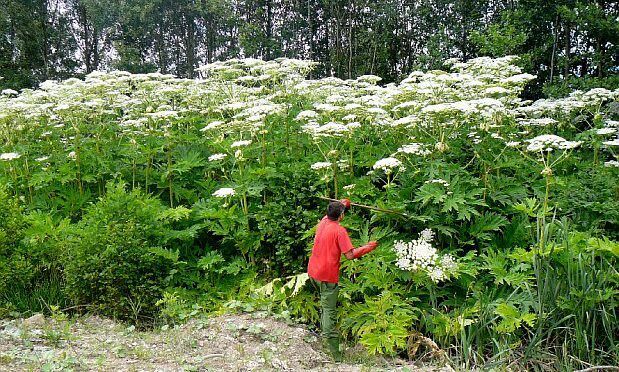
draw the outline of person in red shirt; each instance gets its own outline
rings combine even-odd
[[[336,307],[339,289],[338,289],[340,261],[342,255],[349,259],[359,258],[375,249],[378,245],[377,241],[372,241],[361,247],[354,248],[346,230],[339,223],[344,216],[345,211],[350,208],[350,202],[347,198],[342,200],[330,202],[327,209],[327,214],[318,224],[311,256],[308,265],[308,273],[320,290],[321,316],[321,330],[323,339],[336,361],[341,361],[341,353],[339,349],[339,335],[336,328],[337,316]]]

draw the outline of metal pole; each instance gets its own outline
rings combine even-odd
[[[385,209],[377,207],[351,202],[351,206],[355,206],[368,209],[382,212],[387,213],[398,214],[407,217],[409,216],[405,213],[392,210]],[[339,201],[341,200],[321,196],[317,196],[317,198],[330,201]]]

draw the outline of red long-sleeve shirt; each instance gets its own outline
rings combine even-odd
[[[326,215],[318,224],[311,256],[308,265],[308,272],[309,276],[319,281],[333,283],[338,283],[339,279],[339,272],[341,255],[353,249],[352,243],[345,228],[340,225],[338,221],[331,221]]]

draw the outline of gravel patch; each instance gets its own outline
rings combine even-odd
[[[40,317],[27,319],[0,320],[0,371],[61,370],[90,371],[297,371],[374,371],[378,370],[453,371],[448,367],[419,366],[400,359],[368,358],[359,363],[358,351],[349,351],[347,359],[357,362],[333,363],[323,351],[317,336],[302,325],[291,324],[260,313],[224,315],[207,319],[194,319],[184,325],[147,331],[141,331],[113,321],[95,316],[82,317],[72,320],[58,320]]]

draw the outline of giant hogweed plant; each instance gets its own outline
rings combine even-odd
[[[542,297],[544,281],[531,281],[531,270],[541,276],[540,266],[517,260],[510,255],[544,250],[555,238],[553,216],[561,217],[559,190],[566,179],[577,180],[583,169],[591,167],[601,175],[596,187],[605,190],[617,173],[617,118],[606,110],[607,103],[617,100],[618,92],[601,89],[573,93],[564,98],[526,102],[519,98],[525,85],[535,77],[521,72],[516,57],[446,60],[446,71],[415,71],[399,83],[379,85],[380,77],[304,79],[314,63],[287,59],[266,62],[250,59],[219,62],[199,68],[201,77],[192,81],[161,74],[91,73],[83,80],[47,81],[36,90],[0,96],[0,181],[23,203],[26,210],[37,209],[78,220],[87,204],[106,193],[106,182],[122,178],[129,188],[160,198],[167,206],[191,208],[190,227],[178,259],[193,261],[184,279],[174,284],[199,289],[199,282],[215,283],[224,267],[256,268],[268,277],[291,275],[303,270],[313,227],[320,215],[315,195],[346,196],[405,213],[406,217],[356,211],[349,215],[351,230],[365,240],[369,226],[394,230],[394,238],[410,243],[425,227],[437,232],[435,245],[455,257],[459,274],[446,281],[434,282],[425,273],[398,269],[391,241],[384,242],[377,254],[359,262],[347,262],[343,268],[343,308],[355,308],[364,314],[363,323],[345,323],[346,334],[360,338],[374,352],[395,353],[402,350],[404,334],[416,329],[434,335],[445,349],[455,342],[457,356],[475,364],[494,351],[505,353],[524,332],[548,326],[541,310],[519,302],[525,295]],[[279,298],[279,304],[293,304],[295,314],[314,298],[305,290]],[[389,318],[398,319],[396,331],[387,327]],[[601,229],[617,225],[608,221],[597,224]],[[601,207],[582,202],[591,212]]]

